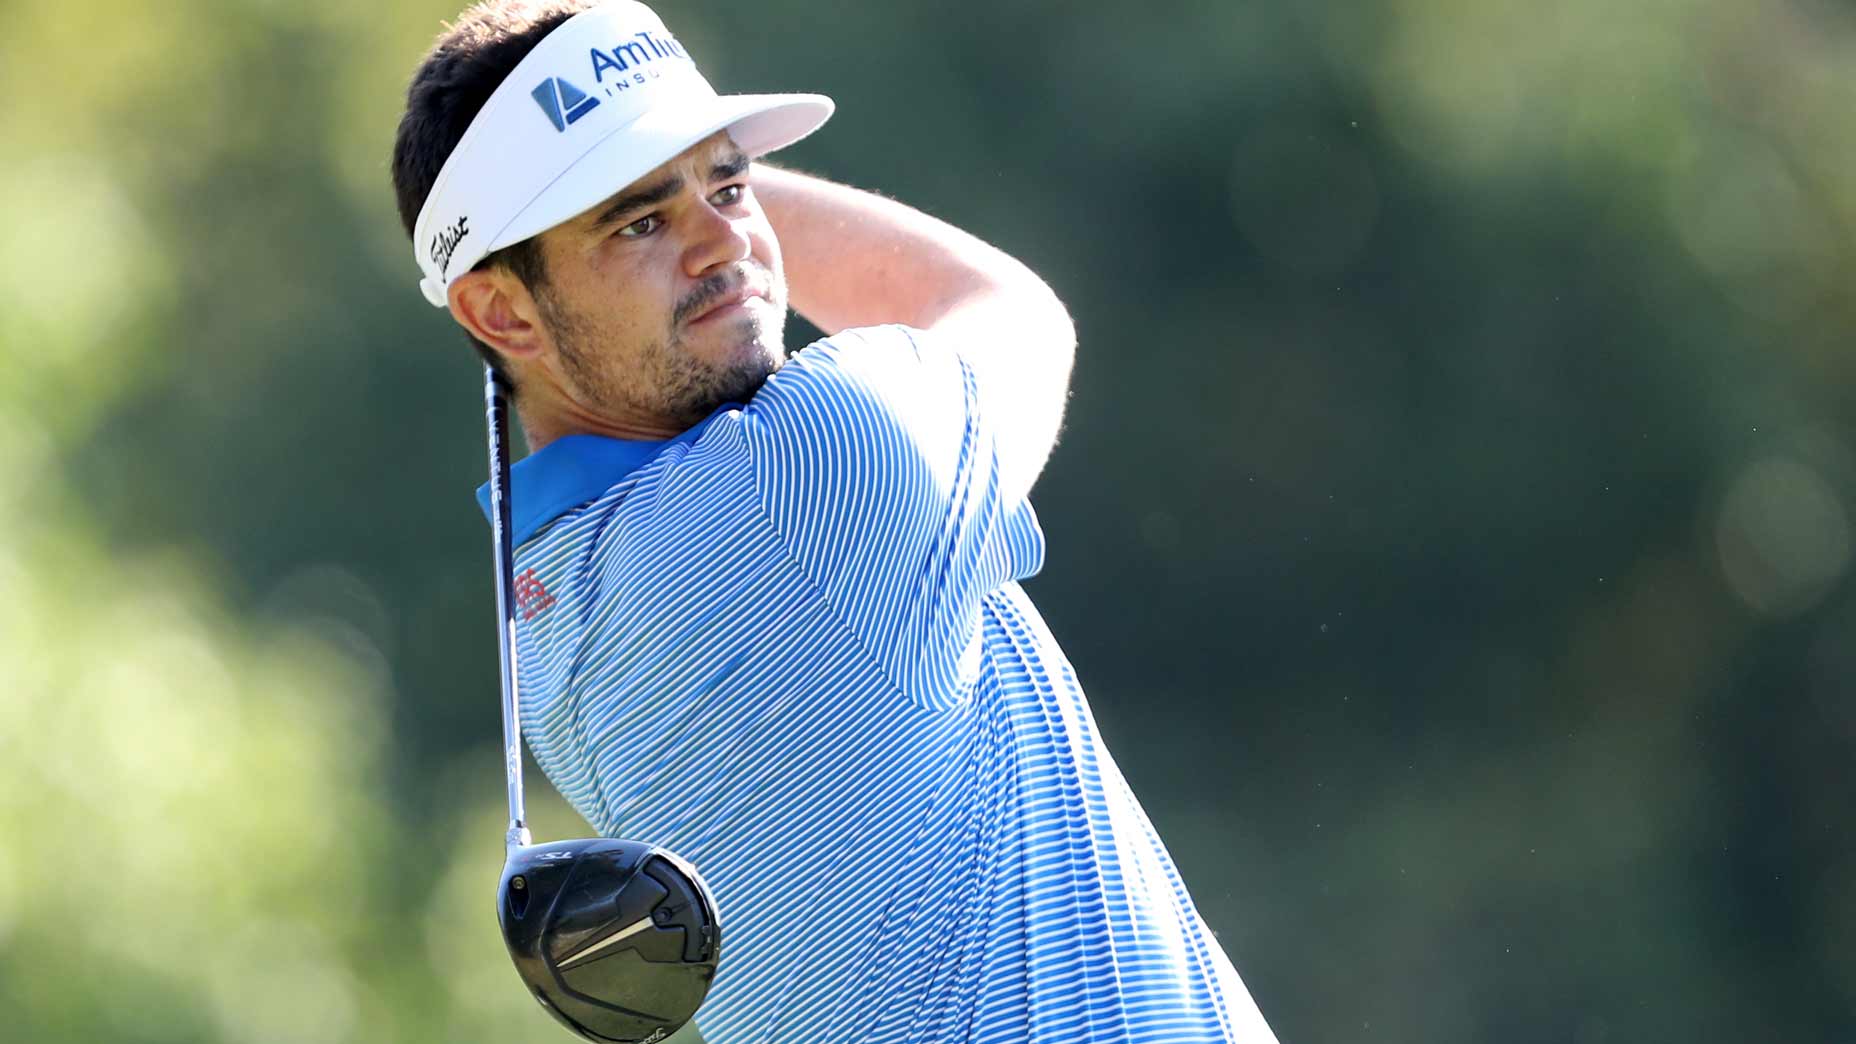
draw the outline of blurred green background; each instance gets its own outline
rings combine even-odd
[[[1072,304],[1082,338],[1068,432],[1036,495],[1051,551],[1031,590],[1073,658],[1107,737],[1218,934],[1284,1042],[1856,1040],[1856,584],[1851,579],[1856,433],[1856,9],[1828,0],[1369,0],[1332,4],[1003,0],[979,5],[703,0],[660,9],[720,89],[828,91],[840,115],[786,161],[912,201],[1024,257]],[[448,319],[422,303],[385,167],[407,79],[452,3],[12,2],[0,37],[0,627],[0,1038],[25,1042],[542,1042],[568,1039],[523,995],[490,913],[502,827],[489,540],[469,495],[483,470],[479,371]],[[584,828],[535,777],[538,836],[574,836]]]

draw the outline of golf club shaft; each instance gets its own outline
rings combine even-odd
[[[517,701],[514,581],[510,507],[509,503],[510,469],[508,445],[508,400],[503,387],[495,372],[485,365],[485,397],[490,477],[491,520],[497,581],[496,598],[498,615],[504,755],[509,813],[505,847],[512,849],[532,843],[524,807],[520,724]]]

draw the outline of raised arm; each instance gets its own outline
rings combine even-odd
[[[756,163],[752,185],[780,241],[793,309],[829,334],[853,327],[898,323],[923,329],[955,346],[977,375],[985,405],[999,434],[1001,479],[1011,497],[1026,493],[1049,456],[1060,427],[1074,353],[1075,331],[1063,304],[1040,278],[1012,257],[969,234],[901,203],[842,185]]]

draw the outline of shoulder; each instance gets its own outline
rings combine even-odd
[[[817,449],[845,438],[903,439],[920,447],[945,447],[960,443],[973,396],[972,377],[955,347],[936,334],[906,326],[888,325],[847,330],[820,340],[795,353],[782,369],[770,378],[745,411],[745,417],[764,439],[778,443],[803,442]]]
[[[960,364],[958,354],[944,336],[900,324],[849,329],[819,340],[798,351],[769,380],[756,400],[833,384],[859,384],[886,391],[902,391],[890,386],[896,381],[916,381],[937,371],[957,370]]]

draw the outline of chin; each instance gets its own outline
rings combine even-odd
[[[783,341],[783,322],[768,323],[762,315],[750,313],[731,322],[728,329],[714,331],[727,346],[715,356],[718,365],[728,367],[751,365],[757,360],[766,362],[769,367],[768,374],[778,369],[786,357]]]
[[[686,329],[683,339],[672,347],[668,363],[681,372],[680,389],[671,393],[671,399],[684,407],[677,411],[694,422],[706,416],[719,406],[728,402],[747,403],[771,375],[781,369],[787,357],[783,342],[783,309],[767,321],[774,308],[763,303],[762,307],[749,309],[746,314],[703,328]]]
[[[726,403],[746,404],[785,360],[777,352],[770,356],[757,348],[749,352],[745,347],[740,354],[717,365],[693,366],[687,372],[680,391],[672,394],[673,406],[671,412],[679,414],[689,423],[695,423]]]

